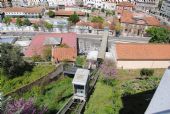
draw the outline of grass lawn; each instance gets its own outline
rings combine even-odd
[[[31,72],[26,72],[21,76],[19,76],[15,78],[11,79],[7,79],[5,75],[2,75],[2,72],[0,76],[1,80],[1,88],[4,93],[5,94],[11,91],[13,91],[13,90],[23,86],[26,84],[30,83],[34,81],[47,74],[51,72],[55,69],[55,66],[51,65],[38,65],[34,67]]]
[[[152,76],[147,79],[139,79],[140,74],[140,70],[118,70],[116,80],[112,81],[115,83],[113,85],[109,85],[103,82],[101,77],[98,81],[95,90],[93,94],[90,98],[89,101],[86,106],[85,113],[86,114],[143,114],[145,111],[153,95],[155,90],[158,85],[162,75],[163,75],[164,71],[164,69],[154,69],[154,76]]]
[[[68,100],[72,95],[73,90],[72,87],[72,78],[64,77],[62,76],[61,78],[56,81],[51,83],[46,86],[40,87],[33,87],[33,89],[32,90],[25,93],[21,96],[14,96],[17,98],[21,98],[21,97],[25,99],[34,98],[36,105],[40,107],[44,105],[45,106],[48,108],[48,113],[50,114],[57,113],[57,112]]]
[[[94,93],[91,97],[86,107],[86,109],[85,114],[108,114],[112,113],[112,109],[113,103],[111,99],[113,99],[112,96],[113,98],[112,87],[109,86],[104,84],[101,82],[97,82],[96,88]]]

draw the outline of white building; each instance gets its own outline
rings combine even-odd
[[[159,8],[158,7],[159,0],[137,0],[135,1],[136,5],[136,10],[138,10],[147,12],[151,11],[155,11]]]
[[[127,69],[133,69],[150,68],[168,68],[166,67],[170,66],[170,45],[168,44],[147,44],[129,43],[117,43],[112,50],[112,52],[114,56],[115,62],[118,68]]]
[[[165,0],[167,1],[163,1],[162,6],[160,12],[161,16],[166,17],[170,19],[170,0]]]
[[[76,0],[47,0],[49,7],[56,7],[60,5],[67,6],[75,6],[76,4]]]

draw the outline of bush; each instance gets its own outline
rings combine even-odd
[[[54,12],[50,10],[48,13],[48,14],[50,18],[54,18],[55,16],[55,12]]]
[[[145,69],[141,69],[140,74],[142,76],[153,76],[154,70],[152,69],[147,69],[143,68]]]

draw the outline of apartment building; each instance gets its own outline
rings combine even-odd
[[[160,15],[164,17],[166,17],[170,19],[170,0],[165,0],[164,2],[163,0],[162,6],[160,11]]]
[[[136,10],[138,10],[147,12],[152,11],[156,11],[158,8],[159,0],[136,0],[136,8],[135,6]]]

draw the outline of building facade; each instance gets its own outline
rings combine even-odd
[[[114,58],[116,62],[117,68],[128,69],[134,69],[151,68],[168,68],[169,65],[170,67],[170,45],[166,44],[149,44],[127,43],[119,43],[115,44],[113,51],[112,51],[115,58]]]
[[[158,8],[159,0],[137,0],[136,3],[136,8],[135,6],[136,10],[138,10],[147,12],[152,11],[156,11]]]
[[[162,6],[160,11],[160,15],[164,17],[166,17],[170,19],[170,0],[165,0],[167,1],[163,1]]]
[[[16,17],[28,17],[32,18],[39,17],[41,14],[41,16],[44,15],[45,9],[42,7],[35,7],[31,8],[21,7],[9,7],[7,8],[2,8],[1,11],[5,13],[5,16]]]

